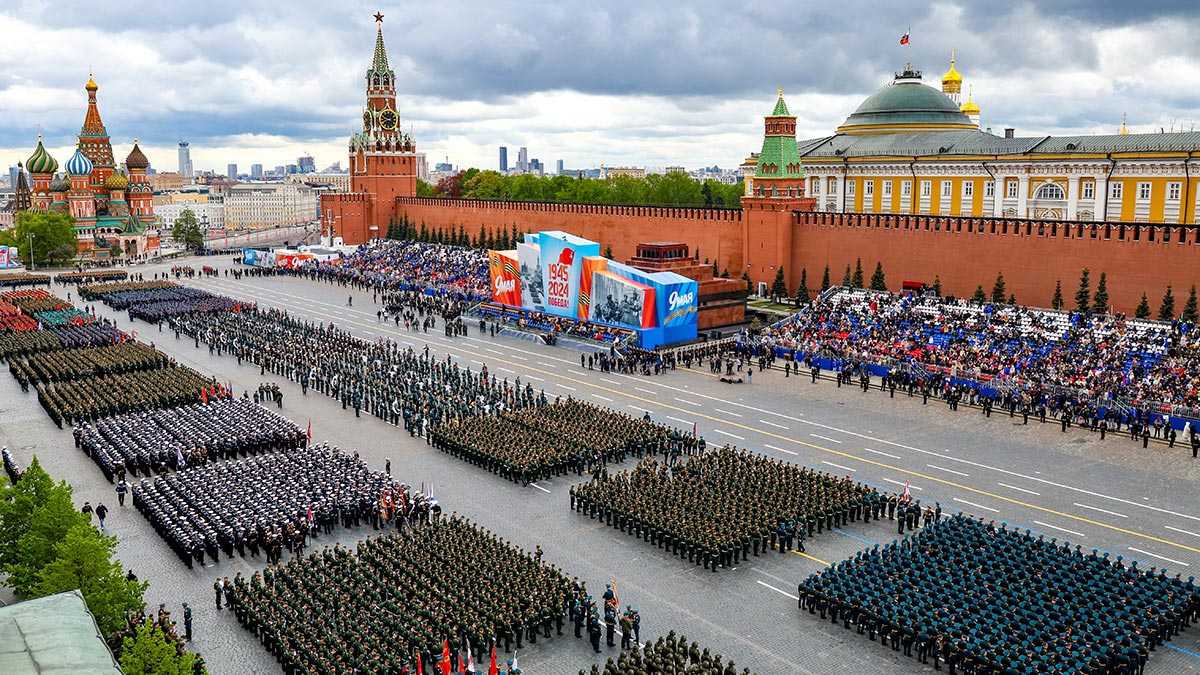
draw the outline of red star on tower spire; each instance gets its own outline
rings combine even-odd
[[[375,20],[380,23],[381,23],[384,17],[382,13],[377,11],[377,12],[374,16]]]

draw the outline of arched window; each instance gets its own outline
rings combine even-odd
[[[1056,184],[1048,183],[1039,188],[1035,195],[1035,199],[1040,200],[1065,200],[1066,196],[1062,188]]]

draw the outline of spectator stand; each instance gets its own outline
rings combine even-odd
[[[471,308],[465,315],[468,325],[477,319],[496,322],[502,334],[520,339],[538,340],[551,344],[560,340],[571,343],[584,351],[603,351],[638,340],[636,332],[625,328],[550,315],[523,308],[513,307],[492,302],[483,302]],[[544,338],[548,334],[554,338],[548,341]]]

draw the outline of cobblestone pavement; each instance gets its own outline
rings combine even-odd
[[[440,331],[417,335],[377,321],[370,295],[327,284],[286,278],[221,278],[189,281],[196,286],[339,325],[366,339],[386,337],[452,357],[476,369],[484,362],[497,376],[528,380],[551,395],[580,397],[689,429],[694,421],[711,443],[730,443],[897,491],[909,479],[915,497],[1082,544],[1193,576],[1200,566],[1200,467],[1183,447],[1152,446],[1146,450],[1122,437],[1099,441],[1098,435],[994,415],[989,420],[973,409],[951,414],[943,405],[902,396],[783,376],[781,371],[759,373],[752,385],[723,385],[706,373],[678,371],[657,377],[633,377],[580,369],[578,352],[501,338],[446,339]],[[715,575],[568,509],[567,489],[574,475],[523,488],[438,452],[421,440],[368,415],[359,418],[315,391],[303,397],[298,386],[189,342],[96,304],[97,309],[191,367],[233,383],[235,390],[254,389],[262,381],[278,382],[285,394],[282,413],[304,426],[311,420],[314,439],[356,449],[375,468],[391,458],[394,474],[410,484],[433,483],[439,501],[527,550],[540,543],[547,561],[588,582],[593,591],[615,578],[624,603],[632,603],[643,614],[643,641],[675,629],[756,672],[886,674],[931,671],[929,667],[796,609],[795,586],[803,577],[866,546],[897,538],[891,522],[859,524],[809,540],[808,555],[770,553]],[[239,558],[188,571],[129,505],[111,512],[108,529],[119,537],[118,555],[150,583],[148,604],[192,602],[196,612],[194,645],[218,675],[282,672],[229,613],[214,610],[211,587],[215,577],[260,569],[261,561]],[[77,501],[115,500],[113,489],[93,463],[73,447],[69,430],[57,430],[37,404],[35,394],[22,393],[11,377],[0,377],[0,442],[14,448],[23,462],[36,452],[52,474],[73,484]],[[604,646],[599,656],[570,632],[520,652],[526,673],[572,673],[617,652]],[[1151,657],[1148,674],[1200,673],[1200,630],[1194,627]],[[372,531],[362,528],[314,540],[313,547],[340,541],[349,546]],[[206,259],[203,264],[229,267],[228,260]],[[51,290],[64,296],[73,289],[57,286]],[[352,291],[355,307],[344,306]],[[164,267],[145,267],[146,276]]]

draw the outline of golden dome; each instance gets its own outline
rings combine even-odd
[[[973,102],[973,90],[969,94],[968,101],[961,106],[960,110],[965,114],[969,116],[978,116],[981,112],[979,106]]]
[[[1126,115],[1127,114],[1123,113],[1123,118],[1122,125],[1119,131],[1119,135],[1128,135],[1129,131],[1128,133],[1126,122]]]
[[[954,50],[952,50],[952,56],[950,62],[950,68],[942,77],[941,81],[944,89],[952,85],[960,87],[963,80],[962,76],[958,72],[955,67],[955,61]]]
[[[90,92],[94,92],[98,90],[98,86],[95,82],[91,74],[89,74],[89,82],[85,85],[85,89]]]

